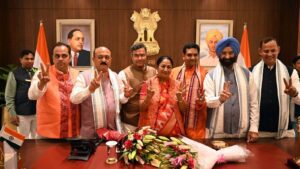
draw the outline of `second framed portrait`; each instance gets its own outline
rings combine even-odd
[[[218,41],[226,37],[232,36],[233,34],[233,20],[197,20],[196,23],[196,42],[200,47],[200,65],[210,69],[216,66],[219,62],[218,55],[217,57],[215,48]]]
[[[83,70],[87,68],[92,65],[92,51],[94,50],[95,46],[95,23],[94,19],[57,19],[56,22],[56,40],[67,44],[70,45],[71,49],[71,54],[72,56],[70,65],[80,70]]]

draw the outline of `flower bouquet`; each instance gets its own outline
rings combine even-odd
[[[147,163],[159,168],[183,168],[181,169],[190,168],[196,168],[196,163],[195,159],[196,157],[196,153],[191,151],[191,147],[183,142],[179,139],[172,137],[168,138],[163,136],[157,136],[157,132],[148,126],[142,128],[138,131],[134,132],[129,131],[127,136],[125,136],[122,140],[119,148],[122,154],[120,158],[124,160],[126,164],[133,163],[138,163],[143,164]]]
[[[202,169],[211,169],[216,163],[237,162],[245,162],[248,157],[253,155],[251,151],[250,151],[244,147],[239,145],[235,145],[220,149],[221,150],[215,150],[211,148],[210,147],[195,141],[185,137],[184,136],[181,140],[186,143],[192,146],[193,151],[197,151],[197,166]]]

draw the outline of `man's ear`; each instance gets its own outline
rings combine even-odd
[[[70,43],[71,39],[67,39],[68,46],[69,44],[70,46]]]
[[[258,53],[261,57],[262,55],[262,48],[258,48]]]
[[[182,58],[184,61],[184,58],[185,54],[183,52],[182,54]]]
[[[278,46],[278,53],[280,53],[280,46]]]

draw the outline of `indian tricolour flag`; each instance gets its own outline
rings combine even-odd
[[[34,63],[33,67],[38,68],[40,68],[40,63],[43,63],[45,65],[50,64],[50,60],[48,51],[46,38],[43,24],[44,23],[40,22],[40,26],[38,36],[37,45],[35,55]]]
[[[6,126],[3,126],[0,133],[0,137],[2,138],[9,143],[9,144],[15,148],[19,149],[22,145],[25,139],[25,136],[24,136],[16,131]]]
[[[250,52],[249,41],[247,28],[247,24],[245,22],[243,32],[240,45],[240,52],[237,62],[238,63],[242,66],[246,68],[250,68],[251,66],[251,61]]]

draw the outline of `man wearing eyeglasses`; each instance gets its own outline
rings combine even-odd
[[[295,119],[292,118],[294,112],[291,108],[294,103],[300,104],[300,96],[297,91],[300,91],[300,87],[299,80],[297,72],[293,69],[286,66],[278,59],[278,55],[280,51],[280,47],[276,39],[271,37],[267,37],[260,42],[259,53],[262,59],[258,64],[254,66],[252,71],[255,83],[258,88],[258,100],[260,108],[259,135],[259,137],[273,137],[277,138],[290,137],[294,137],[295,135],[291,121]]]
[[[53,61],[54,65],[41,65],[41,69],[34,75],[28,94],[30,100],[37,100],[37,133],[39,137],[56,138],[64,138],[77,137],[79,134],[79,107],[71,103],[69,98],[75,81],[79,72],[69,66],[70,60],[71,50],[69,46],[63,43],[59,42],[54,45],[53,51]]]

